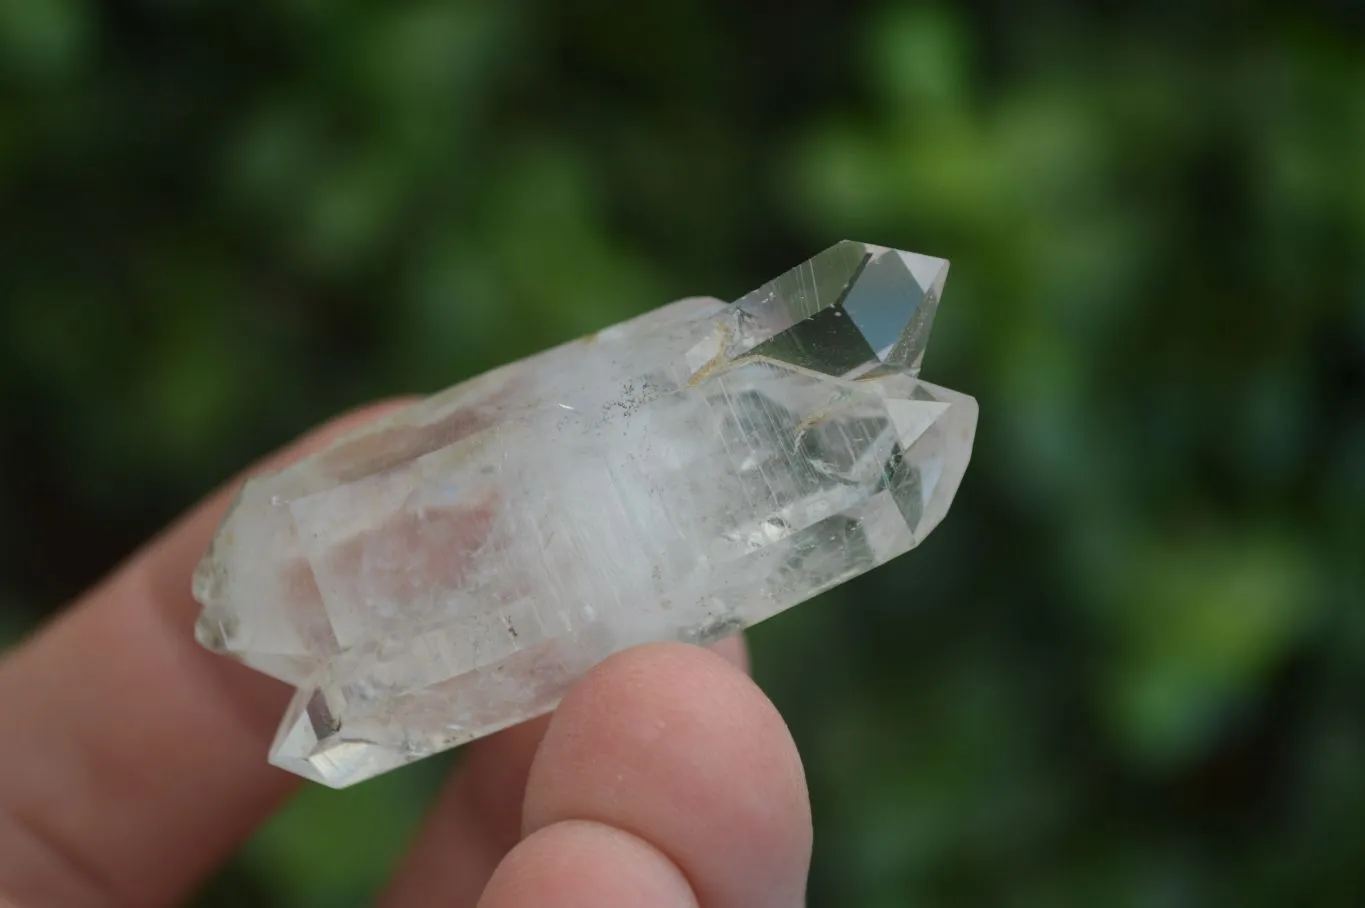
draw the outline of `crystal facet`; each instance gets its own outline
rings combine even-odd
[[[910,550],[944,518],[968,463],[977,419],[974,399],[918,380],[919,366],[949,265],[945,260],[844,241],[730,305],[704,298],[682,301],[479,377],[410,407],[281,472],[248,482],[196,574],[194,592],[204,607],[196,632],[202,643],[299,688],[271,750],[272,763],[330,786],[347,785],[551,710],[572,682],[611,653],[648,640],[711,641],[749,626]]]

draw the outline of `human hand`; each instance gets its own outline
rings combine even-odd
[[[574,687],[555,714],[473,743],[380,900],[385,907],[446,906],[453,908],[797,908],[802,902],[811,844],[809,803],[799,757],[780,715],[746,675],[743,643],[735,638],[707,650],[676,644],[645,646],[608,659]],[[266,764],[265,755],[290,691],[275,681],[198,648],[191,632],[197,609],[189,595],[190,577],[231,497],[224,491],[181,520],[0,664],[0,907],[173,905],[181,901],[291,794],[298,780]],[[276,467],[385,410],[381,407],[346,416],[275,459]]]

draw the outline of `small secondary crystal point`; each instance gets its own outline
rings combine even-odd
[[[465,382],[338,441],[325,451],[245,486],[195,575],[194,594],[204,607],[195,632],[199,643],[298,687],[269,755],[273,763],[326,785],[348,785],[551,710],[574,679],[615,651],[650,640],[710,642],[768,617],[914,548],[944,518],[968,464],[978,416],[974,399],[919,380],[920,365],[949,267],[944,259],[844,241],[731,304],[708,299],[684,300]]]

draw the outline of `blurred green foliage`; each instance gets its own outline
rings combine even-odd
[[[239,465],[335,411],[377,396],[432,389],[685,294],[735,296],[843,236],[949,256],[955,264],[927,367],[932,379],[977,394],[983,410],[976,460],[952,517],[918,553],[756,630],[757,675],[789,719],[808,765],[818,824],[811,906],[1358,905],[1365,890],[1365,115],[1365,18],[1352,3],[1157,3],[1102,15],[1079,3],[787,3],[314,2],[0,1],[0,628],[14,639]],[[355,905],[376,888],[430,796],[441,769],[425,765],[339,795],[313,789],[256,838],[205,896],[205,904]]]

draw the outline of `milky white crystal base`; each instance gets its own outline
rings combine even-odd
[[[844,280],[810,292],[842,296],[795,308],[766,289],[734,305],[690,299],[478,378],[410,408],[286,471],[249,482],[196,576],[195,594],[206,607],[197,629],[201,642],[300,688],[271,750],[272,763],[331,786],[347,785],[551,710],[572,681],[611,653],[648,640],[711,641],[775,614],[915,547],[944,517],[968,462],[978,414],[972,398],[919,381],[916,374],[926,332],[947,263],[856,244]],[[849,284],[876,279],[889,299],[856,305]],[[878,329],[879,310],[910,292],[893,327]],[[897,256],[894,275],[876,271],[881,254]],[[837,319],[857,320],[851,335]]]

